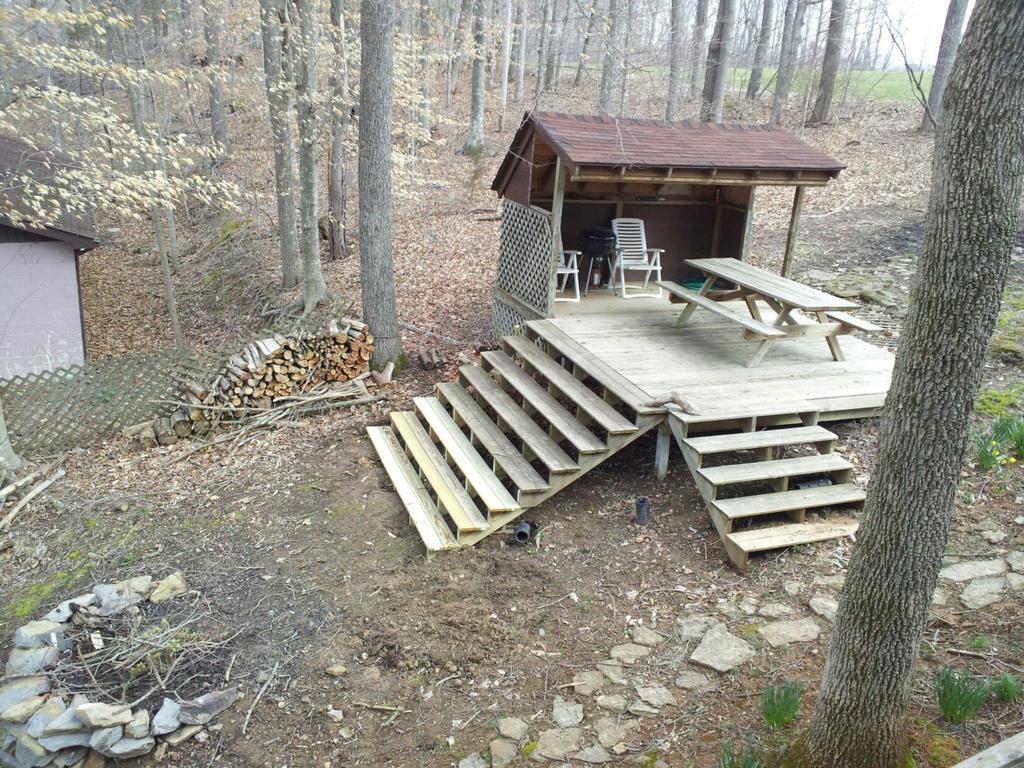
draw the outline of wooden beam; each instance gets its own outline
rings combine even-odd
[[[550,314],[553,310],[556,287],[556,273],[558,257],[562,249],[561,234],[561,227],[566,178],[565,168],[560,157],[556,156],[555,175],[551,217],[551,254],[547,310]]]
[[[746,211],[741,252],[741,260],[745,262],[748,260],[753,217],[755,193],[755,188],[751,186],[750,194]]]
[[[805,191],[805,186],[797,186],[795,190],[785,248],[781,273],[783,277],[789,277],[792,268],[792,264],[796,246],[796,242],[799,228],[799,221],[803,203]]]
[[[722,213],[721,187],[716,187],[715,204],[711,249],[711,256],[716,259],[719,255],[719,251]]]

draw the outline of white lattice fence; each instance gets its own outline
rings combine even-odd
[[[505,335],[528,320],[548,317],[550,313],[550,288],[554,273],[551,246],[551,229],[550,216],[543,212],[505,199],[503,205],[500,250],[499,254],[493,319],[496,336]]]

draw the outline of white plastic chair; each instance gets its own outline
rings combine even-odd
[[[642,219],[634,218],[618,218],[612,220],[612,227],[615,237],[615,252],[610,286],[617,294],[620,289],[622,298],[635,298],[644,297],[661,298],[663,294],[660,285],[657,293],[645,293],[653,272],[657,281],[661,281],[661,255],[665,249],[651,248],[647,247],[644,223]],[[644,272],[643,287],[639,293],[627,294],[625,271]],[[618,288],[615,284],[617,276],[619,281]]]
[[[571,302],[576,303],[580,302],[580,282],[578,262],[581,252],[574,250],[559,250],[556,268],[556,280],[561,277],[561,283],[559,287],[559,292],[564,292],[571,277],[574,282],[574,298],[555,297],[555,302]]]

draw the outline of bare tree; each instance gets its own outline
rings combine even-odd
[[[948,7],[925,112],[920,130],[928,131],[933,129],[942,116],[942,102],[947,80],[949,76],[960,40],[970,0],[950,0]]]
[[[206,46],[206,61],[209,72],[209,87],[210,115],[212,135],[221,157],[226,157],[230,149],[225,111],[225,100],[222,81],[222,60],[221,41],[224,7],[220,0],[203,0],[204,18],[204,34]]]
[[[511,56],[513,33],[513,23],[512,8],[513,0],[504,0],[503,9],[503,22],[502,51],[500,73],[500,105],[498,130],[503,131],[508,99],[508,85],[510,74]]]
[[[936,137],[925,239],[879,439],[879,448],[857,545],[854,550],[833,631],[830,650],[808,736],[808,765],[853,768],[893,768],[908,765],[907,708],[913,673],[951,523],[970,417],[1007,277],[1024,187],[1024,5],[1018,0],[979,0],[953,69],[945,98],[946,113]]]
[[[790,83],[795,66],[800,40],[799,28],[801,27],[805,0],[786,0],[783,21],[783,29],[772,109],[771,123],[776,124],[780,122],[788,99]]]
[[[469,130],[467,138],[462,148],[462,153],[473,156],[480,155],[484,149],[484,125],[485,75],[484,71],[485,61],[484,0],[474,0],[472,28],[473,42],[473,55],[471,89],[471,100]]]
[[[846,11],[846,0],[831,0],[831,5],[828,32],[817,96],[810,120],[813,123],[826,123],[830,121],[835,84],[839,68],[843,42]]]
[[[331,30],[335,56],[334,70],[330,78],[332,89],[332,102],[330,112],[330,146],[328,156],[328,236],[330,259],[339,259],[347,256],[347,235],[345,221],[346,195],[346,167],[347,145],[346,139],[349,109],[349,77],[346,52],[344,0],[330,0],[330,10]]]
[[[754,53],[751,72],[748,82],[745,97],[750,100],[755,100],[760,92],[764,65],[766,61],[772,30],[774,10],[774,0],[763,0],[762,7],[762,17]]]
[[[671,4],[670,33],[670,59],[668,93],[666,103],[666,120],[670,121],[674,119],[678,109],[681,96],[683,60],[683,0],[672,0]]]
[[[705,40],[709,0],[697,0],[695,11],[695,17],[693,35],[690,54],[691,68],[689,86],[689,98],[696,99],[698,92],[698,84],[701,80],[705,53]]]
[[[604,116],[611,113],[613,97],[617,80],[619,76],[620,52],[619,34],[621,26],[620,16],[621,12],[620,6],[623,0],[609,0],[608,10],[604,38],[604,52],[601,77],[599,89],[599,113]]]
[[[700,121],[721,122],[722,118],[725,90],[729,72],[729,60],[732,32],[735,20],[736,0],[720,0],[715,29],[708,49]]]
[[[392,248],[391,139],[392,124],[393,36],[395,9],[393,0],[361,0],[361,48],[358,170],[360,259],[363,314],[375,337],[374,365],[398,362],[401,354]]]
[[[581,82],[588,58],[589,49],[595,35],[598,18],[598,5],[597,0],[591,0],[587,13],[587,23],[576,72],[573,83],[574,86],[579,86]]]

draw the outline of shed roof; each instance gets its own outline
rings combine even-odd
[[[56,153],[43,152],[22,141],[6,136],[0,136],[0,195],[3,191],[3,181],[5,176],[16,173],[25,174],[42,183],[53,176],[56,169],[60,167],[61,159]],[[31,226],[22,221],[15,221],[0,215],[0,222],[10,227],[34,233],[53,239],[69,243],[77,249],[85,250],[93,248],[98,245],[92,223],[81,217],[70,213],[62,213],[52,225],[44,227]]]

